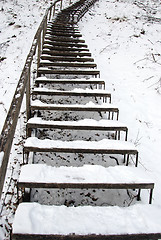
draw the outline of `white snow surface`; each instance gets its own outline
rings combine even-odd
[[[33,124],[42,124],[59,125],[63,125],[80,126],[92,126],[109,127],[126,127],[124,123],[122,123],[119,121],[103,119],[99,120],[89,119],[84,119],[76,121],[61,121],[43,120],[42,118],[38,117],[33,117],[28,120],[28,123]]]
[[[4,152],[0,152],[0,167],[1,167],[2,162],[4,154]]]
[[[42,106],[46,107],[44,106],[55,107],[72,107],[85,108],[83,109],[88,108],[97,108],[99,110],[101,108],[106,108],[104,109],[108,108],[112,109],[113,108],[117,108],[117,106],[112,104],[105,103],[99,104],[95,104],[94,102],[90,101],[88,103],[84,104],[48,104],[44,103],[39,100],[33,100],[32,102],[31,100],[31,105],[34,106],[40,106],[44,107]]]
[[[102,93],[106,94],[108,93],[107,90],[95,89],[91,89],[87,88],[85,89],[79,88],[75,88],[70,91],[65,91],[63,90],[62,92],[69,92],[84,93],[97,93],[104,94]],[[40,91],[49,92],[60,92],[62,91],[56,90],[53,89],[53,90],[43,87],[37,87],[39,88],[34,88],[33,91],[37,91],[42,92]]]
[[[81,140],[69,141],[53,140],[47,139],[42,140],[37,138],[38,137],[30,137],[28,138],[27,138],[25,144],[24,142],[24,147],[34,147],[43,149],[48,148],[48,149],[57,148],[62,148],[81,149],[101,149],[108,150],[112,149],[125,150],[137,150],[134,144],[126,141],[116,140],[103,139],[99,141],[85,141]]]
[[[33,0],[28,1],[24,0],[17,0],[13,1],[5,0],[1,0],[0,3],[0,77],[1,75],[0,84],[0,110],[1,114],[0,123],[0,132],[1,132],[5,118],[9,108],[16,87],[26,60],[27,55],[29,52],[33,39],[37,29],[48,6],[50,6],[51,0],[41,0],[37,1]]]
[[[97,81],[105,82],[105,80],[101,78],[92,78],[88,79],[89,80],[90,80],[94,82],[99,82]],[[84,78],[80,78],[78,79],[70,79],[70,81],[78,82],[77,81],[79,82],[82,81],[86,81],[87,79]],[[47,80],[48,78],[47,79],[44,75],[43,77],[39,77],[35,79],[37,80]],[[63,77],[62,81],[69,81],[69,79],[64,79]],[[49,79],[54,81],[55,80],[59,80],[57,79]]]
[[[161,211],[160,206],[152,205],[147,205],[137,204],[129,207],[123,208],[115,206],[109,207],[93,207],[89,206],[77,207],[55,206],[51,206],[41,205],[37,203],[21,203],[18,207],[13,225],[13,233],[44,234],[60,234],[64,235],[73,234],[81,235],[90,234],[126,234],[149,233],[156,233],[161,232],[161,225],[159,219],[161,219]],[[25,224],[23,223],[25,218]]]
[[[161,64],[161,43],[160,39],[161,33],[161,26],[160,22],[161,10],[161,5],[159,0],[122,0],[118,1],[112,0],[106,1],[100,0],[95,5],[84,17],[79,23],[80,30],[86,40],[93,57],[98,66],[101,74],[101,78],[106,79],[106,87],[112,96],[113,104],[117,104],[119,108],[119,120],[128,126],[128,140],[134,142],[138,149],[139,153],[139,161],[143,168],[148,169],[154,178],[156,183],[155,187],[153,204],[157,204],[161,206],[161,149],[160,145],[161,141],[161,113],[160,109],[161,99],[161,74],[160,70]]]
[[[79,24],[80,29],[89,47],[101,73],[101,78],[106,79],[106,87],[112,94],[114,104],[118,104],[120,112],[119,120],[126,123],[129,129],[129,141],[134,142],[139,152],[139,161],[142,166],[154,180],[156,182],[154,194],[153,205],[137,205],[129,207],[130,219],[125,223],[121,220],[123,215],[122,210],[117,216],[112,225],[117,228],[119,232],[126,230],[126,225],[130,230],[135,226],[140,232],[145,231],[161,231],[160,227],[161,211],[161,160],[160,162],[161,150],[160,146],[161,138],[161,113],[160,109],[161,95],[161,81],[160,70],[161,58],[160,54],[161,50],[161,26],[160,22],[161,10],[160,0],[122,0],[118,1],[114,0],[99,0],[91,10],[84,17]],[[12,1],[6,0],[0,1],[0,34],[1,38],[0,43],[0,57],[5,58],[0,64],[0,71],[1,75],[0,86],[0,107],[1,115],[0,128],[1,130],[5,118],[27,55],[33,38],[47,5],[51,1],[38,0],[40,1],[30,0],[29,1],[19,0]],[[35,203],[31,207],[30,211],[37,211],[37,217],[40,221],[41,206]],[[17,226],[21,230],[24,217],[29,213],[25,211],[23,215],[19,219]],[[36,229],[34,222],[30,225],[26,224],[30,229]],[[116,215],[112,213],[118,207],[112,207],[110,211],[112,211],[110,218]],[[79,228],[81,224],[76,219],[74,227]],[[100,227],[104,227],[104,219],[100,218]],[[18,214],[22,211],[26,204],[18,208]],[[3,233],[0,231],[0,239],[4,239]],[[99,223],[95,224],[93,216],[92,222],[96,228]],[[63,228],[68,223],[68,219],[65,219]],[[38,229],[42,228],[46,224],[39,224]],[[136,220],[130,217],[138,215]],[[82,222],[86,221],[87,213]],[[124,208],[126,216],[128,210]],[[51,207],[46,206],[48,210]],[[145,212],[146,216],[142,217]],[[60,215],[63,220],[64,216]]]
[[[134,167],[118,166],[105,168],[105,167],[98,165],[85,165],[82,167],[67,167],[63,166],[59,167],[54,167],[48,166],[44,164],[27,164],[22,167],[20,177],[18,182],[29,182],[52,183],[109,183],[113,184],[118,183],[153,183],[153,180],[149,178],[147,173],[143,170],[139,168]]]

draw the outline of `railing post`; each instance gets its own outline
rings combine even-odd
[[[41,46],[41,32],[40,35],[38,39],[37,53],[37,73],[38,71],[38,70],[40,63],[41,49],[42,51]]]
[[[27,80],[26,89],[26,112],[27,122],[31,116],[31,110],[30,105],[31,107],[30,100],[31,92],[30,88],[31,84],[30,85],[31,78],[30,80],[31,74],[30,70],[31,72],[31,66],[30,64],[28,68],[27,71],[28,69],[26,76]]]
[[[51,19],[52,9],[51,7],[49,14],[49,21]]]
[[[55,15],[55,10],[56,4],[54,4],[53,11],[53,18]]]
[[[47,15],[46,17],[43,25],[43,29],[42,40],[42,45],[44,42],[45,36],[47,25]]]
[[[60,10],[62,10],[62,8],[63,0],[61,0]]]

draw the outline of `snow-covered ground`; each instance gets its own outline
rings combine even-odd
[[[23,0],[12,0],[14,1],[6,0],[1,0],[0,3],[0,77],[0,110],[1,114],[0,129],[0,133],[3,126],[4,121],[8,110],[16,87],[26,60],[27,55],[29,52],[34,36],[39,25],[44,15],[46,10],[54,1],[50,0],[29,0],[31,1]]]
[[[120,114],[119,118],[121,122],[126,123],[129,129],[129,141],[134,143],[139,151],[139,167],[145,169],[149,175],[155,182],[155,188],[153,198],[153,204],[161,205],[161,191],[160,187],[161,183],[161,166],[160,162],[161,150],[160,146],[161,138],[161,114],[159,107],[161,99],[161,77],[160,73],[161,61],[161,42],[160,38],[161,34],[161,21],[160,17],[161,13],[161,4],[159,0],[99,0],[83,18],[79,24],[80,29],[91,51],[101,73],[101,78],[106,79],[106,88],[112,95],[112,103],[119,105]],[[37,1],[33,0],[2,0],[0,3],[0,70],[1,77],[0,82],[0,109],[1,113],[0,124],[0,131],[2,127],[16,86],[32,42],[32,40],[41,20],[46,8],[52,1],[42,0]],[[4,234],[0,232],[0,240]],[[18,145],[21,140],[18,139]]]
[[[112,95],[112,103],[119,106],[120,113],[119,120],[126,123],[129,129],[129,140],[135,143],[139,152],[139,159],[140,165],[148,171],[155,181],[155,187],[153,204],[161,204],[161,165],[160,161],[161,151],[160,145],[161,141],[161,113],[160,109],[161,99],[161,42],[160,38],[161,34],[161,5],[160,1],[152,0],[137,1],[130,0],[126,1],[122,0],[119,1],[111,0],[106,1],[100,0],[84,17],[79,23],[80,29],[83,34],[97,64],[101,72],[101,78],[106,79],[106,88]]]

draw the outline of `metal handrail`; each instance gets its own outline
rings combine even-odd
[[[56,0],[46,11],[42,21],[35,35],[30,51],[28,55],[23,69],[14,94],[4,125],[0,136],[0,199],[1,199],[7,168],[11,149],[14,136],[20,110],[24,96],[25,90],[26,92],[26,109],[27,119],[29,119],[30,115],[30,84],[31,70],[31,66],[35,55],[37,52],[37,63],[39,64],[40,60],[40,56],[41,52],[48,21],[52,19],[55,15],[56,11],[56,4],[60,2],[60,9],[61,11],[62,7],[63,0]],[[70,0],[69,5],[71,2]]]

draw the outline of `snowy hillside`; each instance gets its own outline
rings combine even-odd
[[[160,1],[147,0],[143,1],[134,1],[130,0],[126,1],[118,1],[112,0],[108,1],[100,0],[86,15],[79,24],[81,30],[91,51],[101,73],[101,77],[106,80],[106,87],[112,95],[112,102],[119,105],[120,113],[119,120],[126,123],[129,129],[129,140],[135,143],[139,151],[139,158],[140,166],[146,169],[156,182],[153,202],[157,204],[161,204],[161,150],[160,146],[161,140],[161,112],[160,108],[161,102],[161,24],[161,5]]]
[[[161,5],[160,0],[99,0],[82,19],[79,24],[80,30],[89,47],[101,73],[101,78],[106,79],[106,88],[112,95],[112,103],[118,105],[120,112],[119,120],[128,126],[129,130],[129,141],[133,142],[137,147],[139,151],[139,167],[146,169],[147,173],[155,182],[155,188],[153,196],[153,203],[161,206],[161,191],[160,187],[161,183],[161,165],[160,161],[161,151],[160,145],[161,139],[161,113],[160,109],[161,99],[161,20]],[[0,0],[0,7],[0,89],[0,109],[1,113],[0,124],[0,130],[1,130],[19,78],[32,42],[35,33],[46,9],[52,1],[46,0]],[[4,229],[5,215],[0,222],[0,226],[4,226],[0,231],[0,240],[4,235]],[[147,203],[147,199],[143,192],[142,197],[142,201]],[[8,229],[12,221],[12,217],[9,217]],[[17,148],[19,149],[18,143],[22,141],[17,138]],[[20,159],[22,155],[20,155],[16,158]]]
[[[0,131],[2,130],[3,124],[14,93],[15,89],[25,62],[26,58],[32,43],[34,36],[39,25],[45,12],[45,11],[52,1],[50,0],[29,0],[31,1],[23,0],[12,0],[14,1],[6,0],[1,0],[0,3],[0,77],[0,108],[1,116],[0,127]]]

